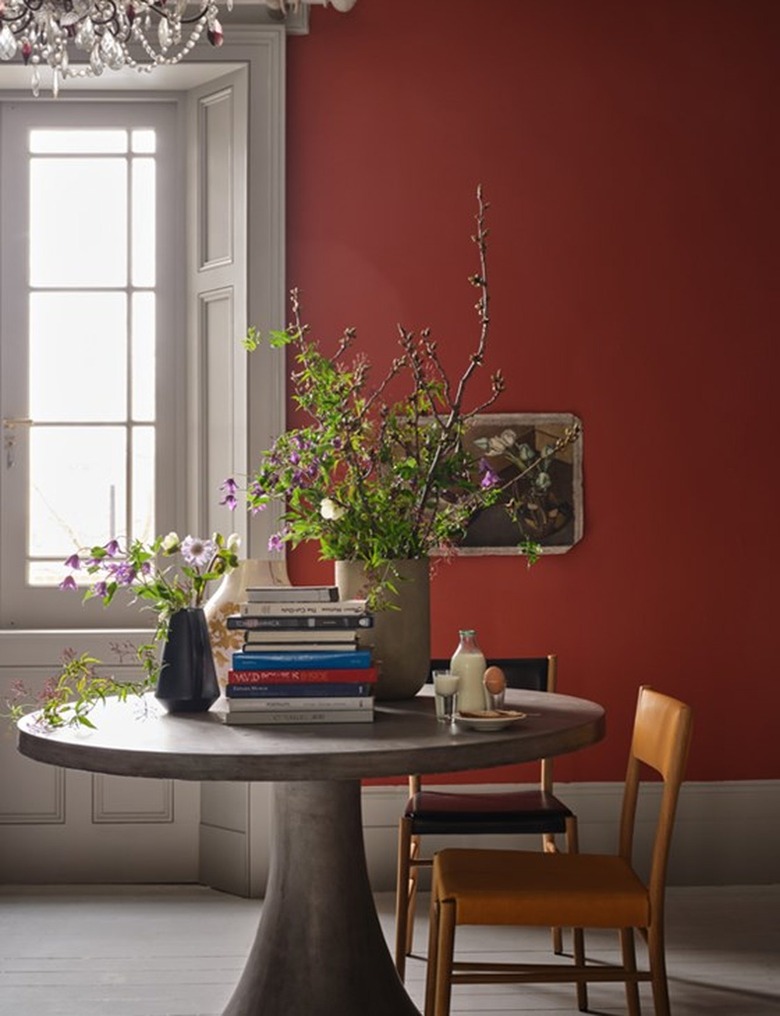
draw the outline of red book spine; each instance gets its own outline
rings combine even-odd
[[[377,672],[375,667],[351,669],[273,670],[228,670],[228,684],[239,685],[296,683],[294,682],[313,683],[375,683],[377,679]]]

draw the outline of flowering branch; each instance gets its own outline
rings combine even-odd
[[[520,476],[503,485],[486,458],[476,459],[466,447],[466,434],[474,418],[494,404],[506,387],[500,369],[491,374],[489,395],[479,403],[466,404],[472,381],[485,362],[490,329],[486,217],[489,206],[477,190],[476,230],[471,238],[478,252],[478,270],[468,281],[480,291],[476,305],[478,333],[475,347],[457,380],[451,383],[428,328],[418,334],[398,325],[399,352],[378,382],[370,385],[370,366],[365,356],[353,353],[357,333],[347,327],[333,355],[325,355],[303,324],[298,290],[291,292],[292,322],[287,331],[269,333],[271,347],[289,346],[296,365],[291,376],[295,403],[310,419],[309,424],[284,432],[265,453],[247,488],[247,505],[255,513],[273,502],[283,502],[282,528],[270,538],[271,550],[315,539],[324,559],[360,560],[377,574],[388,561],[422,557],[456,546],[476,513],[517,488],[509,486],[533,469],[543,473],[543,460],[523,462]],[[237,507],[237,481],[232,477],[223,483],[223,505]],[[534,543],[519,529],[519,551],[535,552]],[[407,383],[407,393],[393,402],[389,394],[402,381]],[[252,328],[244,345],[253,350],[262,339]],[[510,501],[510,514],[517,508],[516,499]]]
[[[137,682],[118,681],[113,676],[101,676],[96,669],[101,661],[85,653],[77,656],[71,651],[66,651],[59,674],[48,679],[38,692],[34,692],[22,681],[13,682],[5,703],[6,711],[0,714],[15,723],[30,710],[38,711],[37,722],[43,730],[53,730],[68,726],[96,728],[89,715],[97,705],[104,702],[110,694],[125,702],[131,696],[141,696],[154,687],[158,672],[153,645],[144,645],[135,650],[145,674],[144,678]]]

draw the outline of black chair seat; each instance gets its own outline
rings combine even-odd
[[[554,795],[538,789],[530,790],[466,794],[435,791],[422,791],[412,796],[407,803],[404,814],[412,822],[412,834],[526,834],[565,833],[567,819],[574,813]]]

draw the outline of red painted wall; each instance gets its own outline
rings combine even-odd
[[[393,356],[397,321],[415,329],[430,325],[454,373],[475,340],[474,292],[465,280],[477,265],[469,238],[478,182],[490,200],[492,327],[489,368],[501,367],[509,383],[498,411],[575,411],[585,423],[585,538],[574,550],[527,571],[521,560],[492,557],[458,560],[442,567],[433,584],[433,652],[454,650],[459,626],[475,626],[487,655],[559,653],[561,690],[597,700],[608,708],[609,735],[602,744],[559,761],[560,779],[621,779],[637,686],[647,682],[694,704],[697,720],[690,779],[778,778],[778,621],[777,334],[780,301],[778,241],[780,3],[771,0],[553,0],[360,0],[350,15],[313,8],[310,36],[290,39],[288,74],[288,280],[302,290],[305,316],[326,345],[352,324],[378,367]],[[326,581],[333,572],[308,549],[291,558],[292,581]]]

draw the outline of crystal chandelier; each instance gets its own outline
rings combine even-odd
[[[126,66],[147,72],[163,64],[177,64],[193,48],[205,29],[209,42],[215,46],[221,45],[223,39],[216,0],[203,0],[198,9],[187,14],[188,0],[0,0],[0,60],[9,61],[19,54],[24,64],[32,66],[32,91],[37,96],[40,90],[42,65],[52,69],[52,93],[57,96],[61,79],[101,75],[104,69],[120,70]],[[70,63],[69,51],[72,47],[84,53],[86,62],[78,65]],[[232,0],[227,0],[228,9],[232,8]]]
[[[0,0],[0,61],[10,61],[19,54],[24,64],[32,67],[32,90],[35,97],[40,93],[42,67],[50,67],[52,94],[57,97],[61,82],[68,78],[100,76],[105,69],[118,70],[129,67],[146,73],[159,66],[177,64],[194,48],[204,31],[212,46],[220,46],[224,38],[218,17],[217,0],[108,0]],[[299,9],[303,0],[259,0],[276,16],[281,18]],[[358,0],[304,0],[309,4],[331,5],[342,13],[351,10]],[[70,62],[74,50],[84,54],[80,62]],[[226,0],[226,10],[232,10],[233,0]]]

